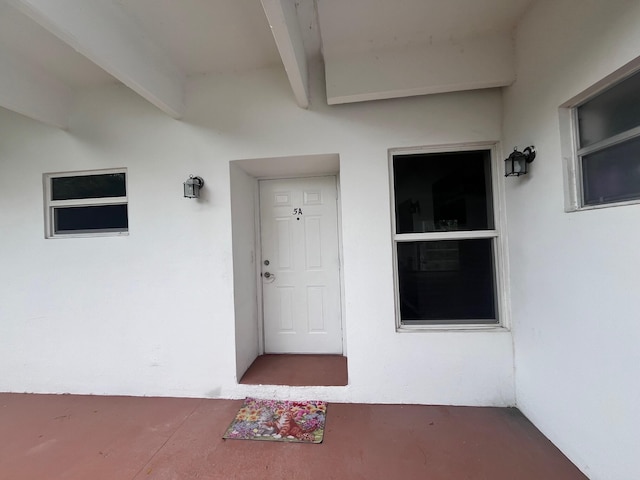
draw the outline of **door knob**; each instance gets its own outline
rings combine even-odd
[[[268,279],[272,277],[272,274],[270,272],[266,272],[262,275],[264,275],[264,277]]]

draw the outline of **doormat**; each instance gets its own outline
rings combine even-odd
[[[321,443],[323,439],[327,402],[319,401],[286,401],[246,398],[235,418],[223,436],[224,439],[237,439],[271,441],[307,443]]]

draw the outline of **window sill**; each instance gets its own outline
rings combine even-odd
[[[437,332],[506,332],[510,332],[510,329],[502,325],[467,324],[462,325],[402,325],[396,328],[396,333]]]
[[[608,203],[593,205],[576,206],[566,209],[566,213],[570,213],[584,211],[595,210],[604,208],[619,207],[627,206],[632,205],[636,205],[640,204],[640,199],[631,200],[622,202]]]
[[[46,237],[48,239],[79,238],[109,237],[121,237],[130,235],[128,231],[102,231],[98,232],[94,232],[72,233],[59,233],[51,235]]]

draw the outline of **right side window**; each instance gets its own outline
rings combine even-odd
[[[574,135],[576,143],[576,157],[575,172],[577,207],[584,208],[640,201],[640,72],[636,72],[591,96],[572,108]]]

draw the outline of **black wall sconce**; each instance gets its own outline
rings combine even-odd
[[[190,175],[189,179],[184,182],[184,198],[199,198],[200,194],[200,189],[204,186],[204,181],[201,177],[197,176]]]
[[[505,176],[520,176],[528,173],[528,164],[533,162],[536,156],[535,146],[530,146],[525,148],[522,152],[518,151],[516,147],[512,153],[505,160]]]

